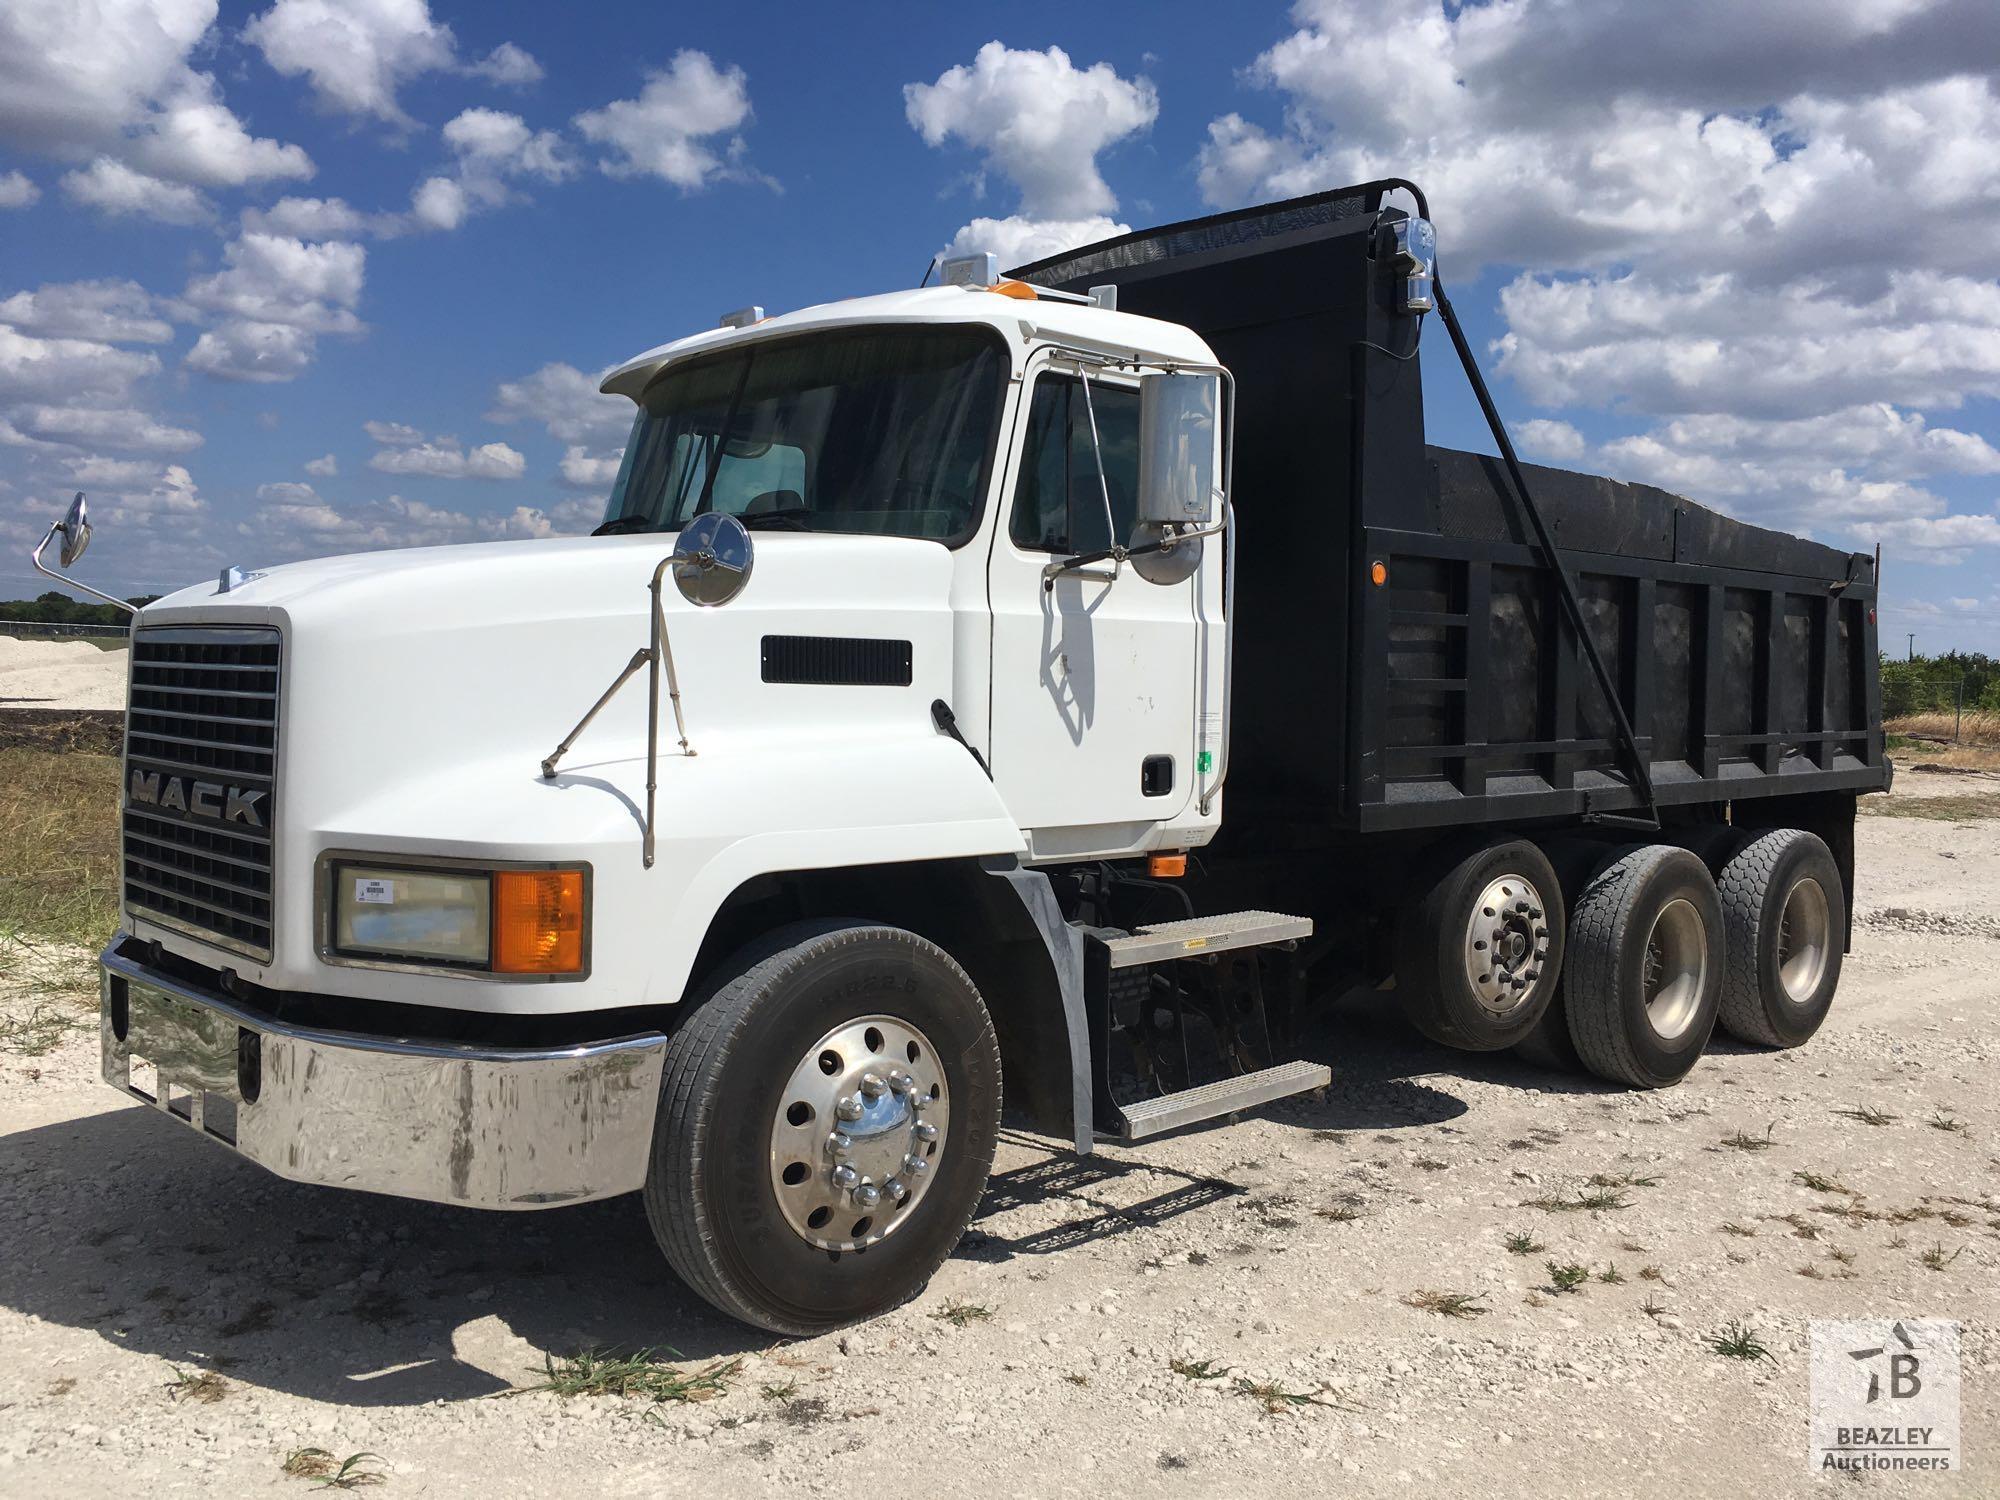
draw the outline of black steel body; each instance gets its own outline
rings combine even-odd
[[[1558,595],[1558,582],[1500,460],[1425,443],[1418,318],[1397,311],[1383,184],[1371,185],[1135,233],[1016,270],[1019,279],[1070,291],[1115,283],[1120,309],[1183,322],[1203,335],[1236,378],[1234,477],[1238,523],[1232,759],[1225,850],[1266,855],[1338,845],[1354,834],[1658,815],[1663,822],[1712,820],[1738,799],[1859,793],[1885,787],[1872,560],[1732,519],[1656,488],[1527,465],[1523,474],[1568,574],[1654,786],[1635,786],[1616,723]]]

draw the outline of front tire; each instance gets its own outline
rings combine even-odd
[[[1457,858],[1441,871],[1401,923],[1397,969],[1399,993],[1409,1020],[1432,1041],[1466,1051],[1495,1051],[1517,1044],[1534,1031],[1555,992],[1564,961],[1564,907],[1561,886],[1547,857],[1535,844],[1517,838],[1490,845]]]
[[[983,1192],[997,1142],[1001,1096],[1000,1058],[992,1023],[975,985],[942,948],[893,926],[820,922],[785,927],[724,964],[688,1021],[670,1038],[644,1202],[654,1234],[672,1268],[689,1287],[730,1317],[774,1333],[806,1337],[883,1313],[918,1294],[964,1233]]]
[[[1702,1055],[1715,1024],[1724,967],[1724,924],[1720,898],[1705,863],[1690,851],[1664,844],[1631,848],[1591,877],[1572,911],[1564,1002],[1571,1038],[1585,1067],[1602,1078],[1643,1088],[1660,1088],[1678,1082]]]

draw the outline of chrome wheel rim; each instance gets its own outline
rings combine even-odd
[[[773,1120],[769,1166],[772,1190],[789,1227],[812,1246],[836,1252],[861,1249],[881,1241],[909,1219],[940,1167],[948,1136],[949,1094],[941,1059],[923,1032],[901,1019],[878,1014],[846,1022],[827,1033],[799,1059],[781,1092]]]
[[[1550,950],[1544,902],[1534,884],[1513,873],[1491,880],[1474,903],[1464,936],[1465,980],[1483,1010],[1498,1017],[1513,1013],[1533,996]]]
[[[1808,876],[1797,882],[1788,893],[1781,918],[1777,954],[1778,979],[1786,999],[1794,1004],[1806,1004],[1818,989],[1826,972],[1831,942],[1830,904],[1821,884]]]
[[[1706,925],[1698,908],[1682,897],[1668,902],[1655,918],[1646,943],[1644,989],[1647,1016],[1655,1033],[1665,1040],[1677,1039],[1690,1028],[1699,1010],[1706,983],[1708,967]]]

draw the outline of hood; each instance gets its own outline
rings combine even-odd
[[[530,621],[546,625],[573,618],[645,618],[645,593],[654,569],[674,546],[671,534],[496,541],[492,542],[348,554],[260,569],[226,592],[210,581],[164,596],[140,613],[137,628],[222,619],[302,628],[336,623],[354,639],[393,636],[431,620],[448,619],[460,625]],[[906,538],[776,531],[754,533],[755,563],[751,579],[729,609],[784,602],[793,606],[837,603],[848,582],[865,597],[898,597],[949,586],[949,553],[939,544]],[[662,594],[668,611],[691,610],[669,581]]]
[[[209,583],[168,596],[141,612],[135,628],[187,625],[274,626],[283,636],[279,768],[300,775],[293,811],[309,796],[314,827],[334,828],[384,787],[425,780],[460,786],[489,767],[508,778],[528,777],[649,639],[649,580],[673,540],[652,535],[478,544],[337,557],[274,568],[227,591]],[[668,578],[661,595],[690,738],[701,752],[787,753],[837,736],[851,743],[925,718],[932,698],[949,696],[952,671],[951,555],[938,543],[899,538],[777,532],[756,534],[752,575],[734,601],[715,609],[690,605]],[[898,688],[769,680],[770,637],[907,641],[912,681]],[[595,720],[563,764],[641,786],[647,727],[647,690],[642,673]],[[672,715],[662,697],[661,742],[674,744]]]

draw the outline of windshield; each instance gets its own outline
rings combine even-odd
[[[677,531],[693,517],[712,510],[737,515],[746,526],[898,535],[959,545],[977,526],[1007,370],[1005,353],[989,329],[915,326],[822,334],[774,341],[670,369],[645,392],[600,531]]]

